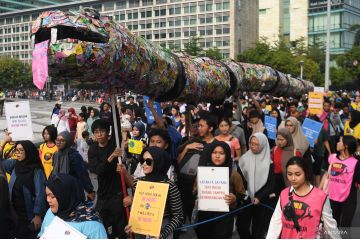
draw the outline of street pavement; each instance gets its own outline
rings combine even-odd
[[[52,102],[47,101],[29,100],[30,104],[30,109],[31,113],[33,130],[34,134],[34,142],[42,141],[42,132],[44,128],[49,125],[51,121],[50,117],[54,106],[56,101],[50,101]],[[68,108],[73,107],[77,113],[81,112],[80,110],[81,106],[94,106],[98,107],[100,105],[92,102],[63,102],[62,106],[67,110]],[[6,112],[0,119],[0,139],[3,139],[4,135],[3,129],[7,128],[7,124],[5,116]],[[29,101],[26,99],[9,99],[12,101]]]
[[[41,135],[44,128],[45,127],[50,124],[50,117],[56,101],[46,101],[30,100],[30,105],[34,135],[34,142],[40,142],[43,140]],[[62,107],[66,109],[71,107],[75,108],[76,112],[79,113],[81,106],[89,106],[98,107],[99,104],[91,102],[63,102]],[[353,222],[352,227],[356,227],[355,231],[356,236],[351,236],[353,237],[360,238],[360,208],[358,203]],[[0,117],[0,139],[3,139],[4,135],[3,129],[7,128],[6,118],[4,113],[4,116]],[[181,233],[180,238],[187,238],[189,239],[197,237],[193,229],[190,229]],[[96,176],[92,174],[91,179],[93,183],[96,191],[97,189],[97,180]],[[232,238],[240,238],[235,230]],[[11,99],[11,101],[24,101],[24,99]],[[360,197],[359,190],[358,192],[358,198]]]

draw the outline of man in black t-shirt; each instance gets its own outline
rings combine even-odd
[[[132,201],[131,197],[124,197],[122,186],[122,181],[118,171],[120,165],[117,160],[121,155],[121,150],[115,146],[115,142],[109,139],[110,126],[108,122],[103,119],[97,119],[92,125],[92,131],[95,137],[96,143],[90,147],[88,153],[89,163],[89,167],[91,171],[97,174],[98,182],[98,189],[97,193],[98,197],[96,209],[100,214],[107,232],[109,238],[126,238],[126,234],[124,231],[125,226],[127,225],[127,221],[125,212],[125,208],[130,206]],[[132,187],[132,179],[125,170],[124,172],[126,187]]]

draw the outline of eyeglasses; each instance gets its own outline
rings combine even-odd
[[[153,159],[149,158],[145,158],[147,159],[142,159],[141,158],[140,163],[142,166],[145,162],[147,166],[152,166]]]
[[[64,139],[56,139],[55,142],[58,143],[64,143],[67,141]]]

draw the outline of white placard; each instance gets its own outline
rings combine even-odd
[[[61,219],[59,217],[55,216],[55,217],[48,227],[45,230],[43,234],[40,238],[41,239],[86,239],[87,237],[83,234],[71,226]]]
[[[13,141],[24,140],[33,140],[33,133],[29,101],[22,101],[18,102],[5,102],[6,119],[7,121],[8,131],[12,133],[11,136]]]
[[[197,184],[198,182],[198,210],[205,211],[229,212],[229,205],[225,201],[224,197],[229,194],[229,168],[225,167],[198,167]]]
[[[316,87],[315,85],[313,93],[314,92],[319,92],[324,93],[325,91],[324,87]]]

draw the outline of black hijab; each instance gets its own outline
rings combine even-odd
[[[76,178],[72,176],[67,174],[60,173],[50,177],[50,178],[46,185],[52,192],[56,198],[59,204],[58,211],[53,214],[66,221],[78,222],[87,221],[96,221],[101,222],[98,213],[93,210],[85,200],[84,190],[80,186]]]
[[[142,161],[144,153],[149,152],[153,159],[153,169],[151,173],[146,175],[141,179],[146,181],[157,182],[169,180],[167,173],[171,165],[171,160],[169,154],[164,150],[158,147],[149,147],[144,149],[140,157],[140,162]]]
[[[15,144],[15,150],[18,145],[22,145],[24,149],[25,158],[22,162],[17,160],[15,166],[16,180],[17,184],[24,185],[30,190],[33,195],[35,195],[34,177],[34,173],[35,169],[43,169],[43,167],[41,161],[39,157],[39,153],[37,149],[34,144],[30,141],[28,140],[24,140],[26,141],[17,141]]]
[[[228,167],[229,169],[230,176],[231,174],[233,162],[231,156],[231,150],[229,146],[226,142],[220,141],[214,141],[214,142],[210,144],[207,146],[206,147],[201,155],[199,163],[199,166],[203,166],[220,167]],[[212,153],[217,146],[218,148],[218,146],[222,147],[225,153],[225,160],[223,164],[219,166],[216,165],[211,161]]]
[[[354,129],[352,128],[356,127],[356,125],[360,123],[360,112],[355,110],[352,110],[350,114],[351,114],[351,120],[349,124],[350,128]]]

